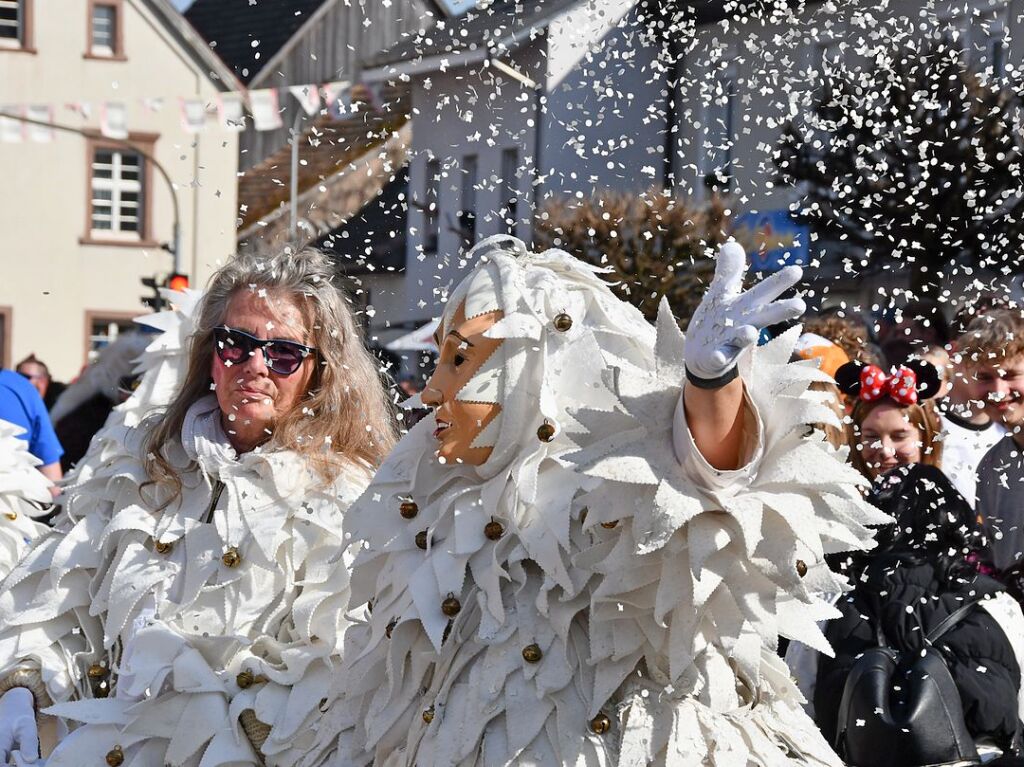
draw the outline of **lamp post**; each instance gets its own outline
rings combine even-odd
[[[173,214],[172,235],[170,243],[162,246],[171,253],[173,261],[173,273],[182,273],[181,264],[180,241],[180,218],[179,205],[174,185],[165,169],[152,155],[128,140],[103,137],[109,142],[129,148],[143,157],[155,167],[166,184],[172,200]],[[46,121],[42,121],[16,114],[0,111],[0,116],[19,121],[26,124],[35,125],[49,128],[53,130],[76,134],[89,138],[91,133],[87,130]]]

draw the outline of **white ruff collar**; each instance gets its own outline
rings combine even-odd
[[[208,395],[194,403],[187,412],[183,423],[181,437],[182,445],[189,458],[197,462],[204,473],[217,477],[222,469],[237,462],[238,456],[229,439],[221,423],[221,413],[216,395]]]

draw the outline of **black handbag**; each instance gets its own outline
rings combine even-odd
[[[967,730],[960,695],[941,651],[933,644],[966,617],[978,603],[977,599],[964,604],[941,621],[925,638],[924,649],[914,653],[902,652],[889,646],[879,625],[875,624],[878,647],[867,650],[854,663],[845,682],[838,717],[835,750],[850,767],[936,767],[940,765],[978,765],[980,761],[973,738]]]

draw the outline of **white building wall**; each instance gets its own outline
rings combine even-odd
[[[204,133],[189,135],[182,128],[178,99],[198,96],[214,106],[217,91],[202,69],[181,49],[141,0],[125,0],[122,5],[126,61],[84,59],[87,39],[87,2],[63,3],[34,0],[34,54],[0,49],[0,104],[50,104],[55,122],[98,131],[101,104],[108,100],[127,103],[130,131],[159,134],[154,154],[173,180],[180,211],[182,268],[198,286],[235,250],[237,134],[221,131],[212,116]],[[0,308],[11,309],[13,330],[9,365],[33,352],[48,364],[56,380],[67,380],[78,373],[87,357],[86,311],[117,317],[143,313],[141,277],[172,272],[171,254],[156,247],[85,245],[89,172],[86,140],[77,134],[57,133],[51,143],[0,143],[4,203],[0,207]],[[167,185],[154,174],[151,234],[159,242],[169,242],[172,234],[172,199]],[[143,98],[163,98],[163,108],[155,112],[142,107]],[[90,103],[91,115],[85,119],[65,105]]]
[[[385,342],[439,315],[443,308],[442,297],[466,273],[467,263],[461,256],[465,249],[458,231],[458,211],[463,208],[462,192],[466,157],[476,156],[476,240],[507,231],[501,213],[506,197],[505,179],[501,178],[503,150],[516,149],[518,157],[516,178],[512,182],[518,195],[516,236],[528,238],[533,202],[532,172],[536,131],[536,97],[531,88],[493,68],[478,64],[412,78],[413,150],[410,162],[410,199],[406,269],[403,275],[370,275],[359,278],[369,294],[371,334]],[[427,190],[426,168],[432,157],[440,163],[438,252],[424,253],[425,215],[421,207]],[[528,78],[543,77],[544,43],[543,36],[503,60]]]

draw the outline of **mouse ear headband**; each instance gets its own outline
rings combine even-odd
[[[931,398],[940,390],[940,380],[938,370],[932,364],[922,360],[911,360],[888,375],[879,366],[855,361],[844,364],[836,372],[835,378],[838,388],[846,395],[858,398],[866,402],[876,401],[887,396],[898,404],[905,406],[916,404],[921,400]]]

